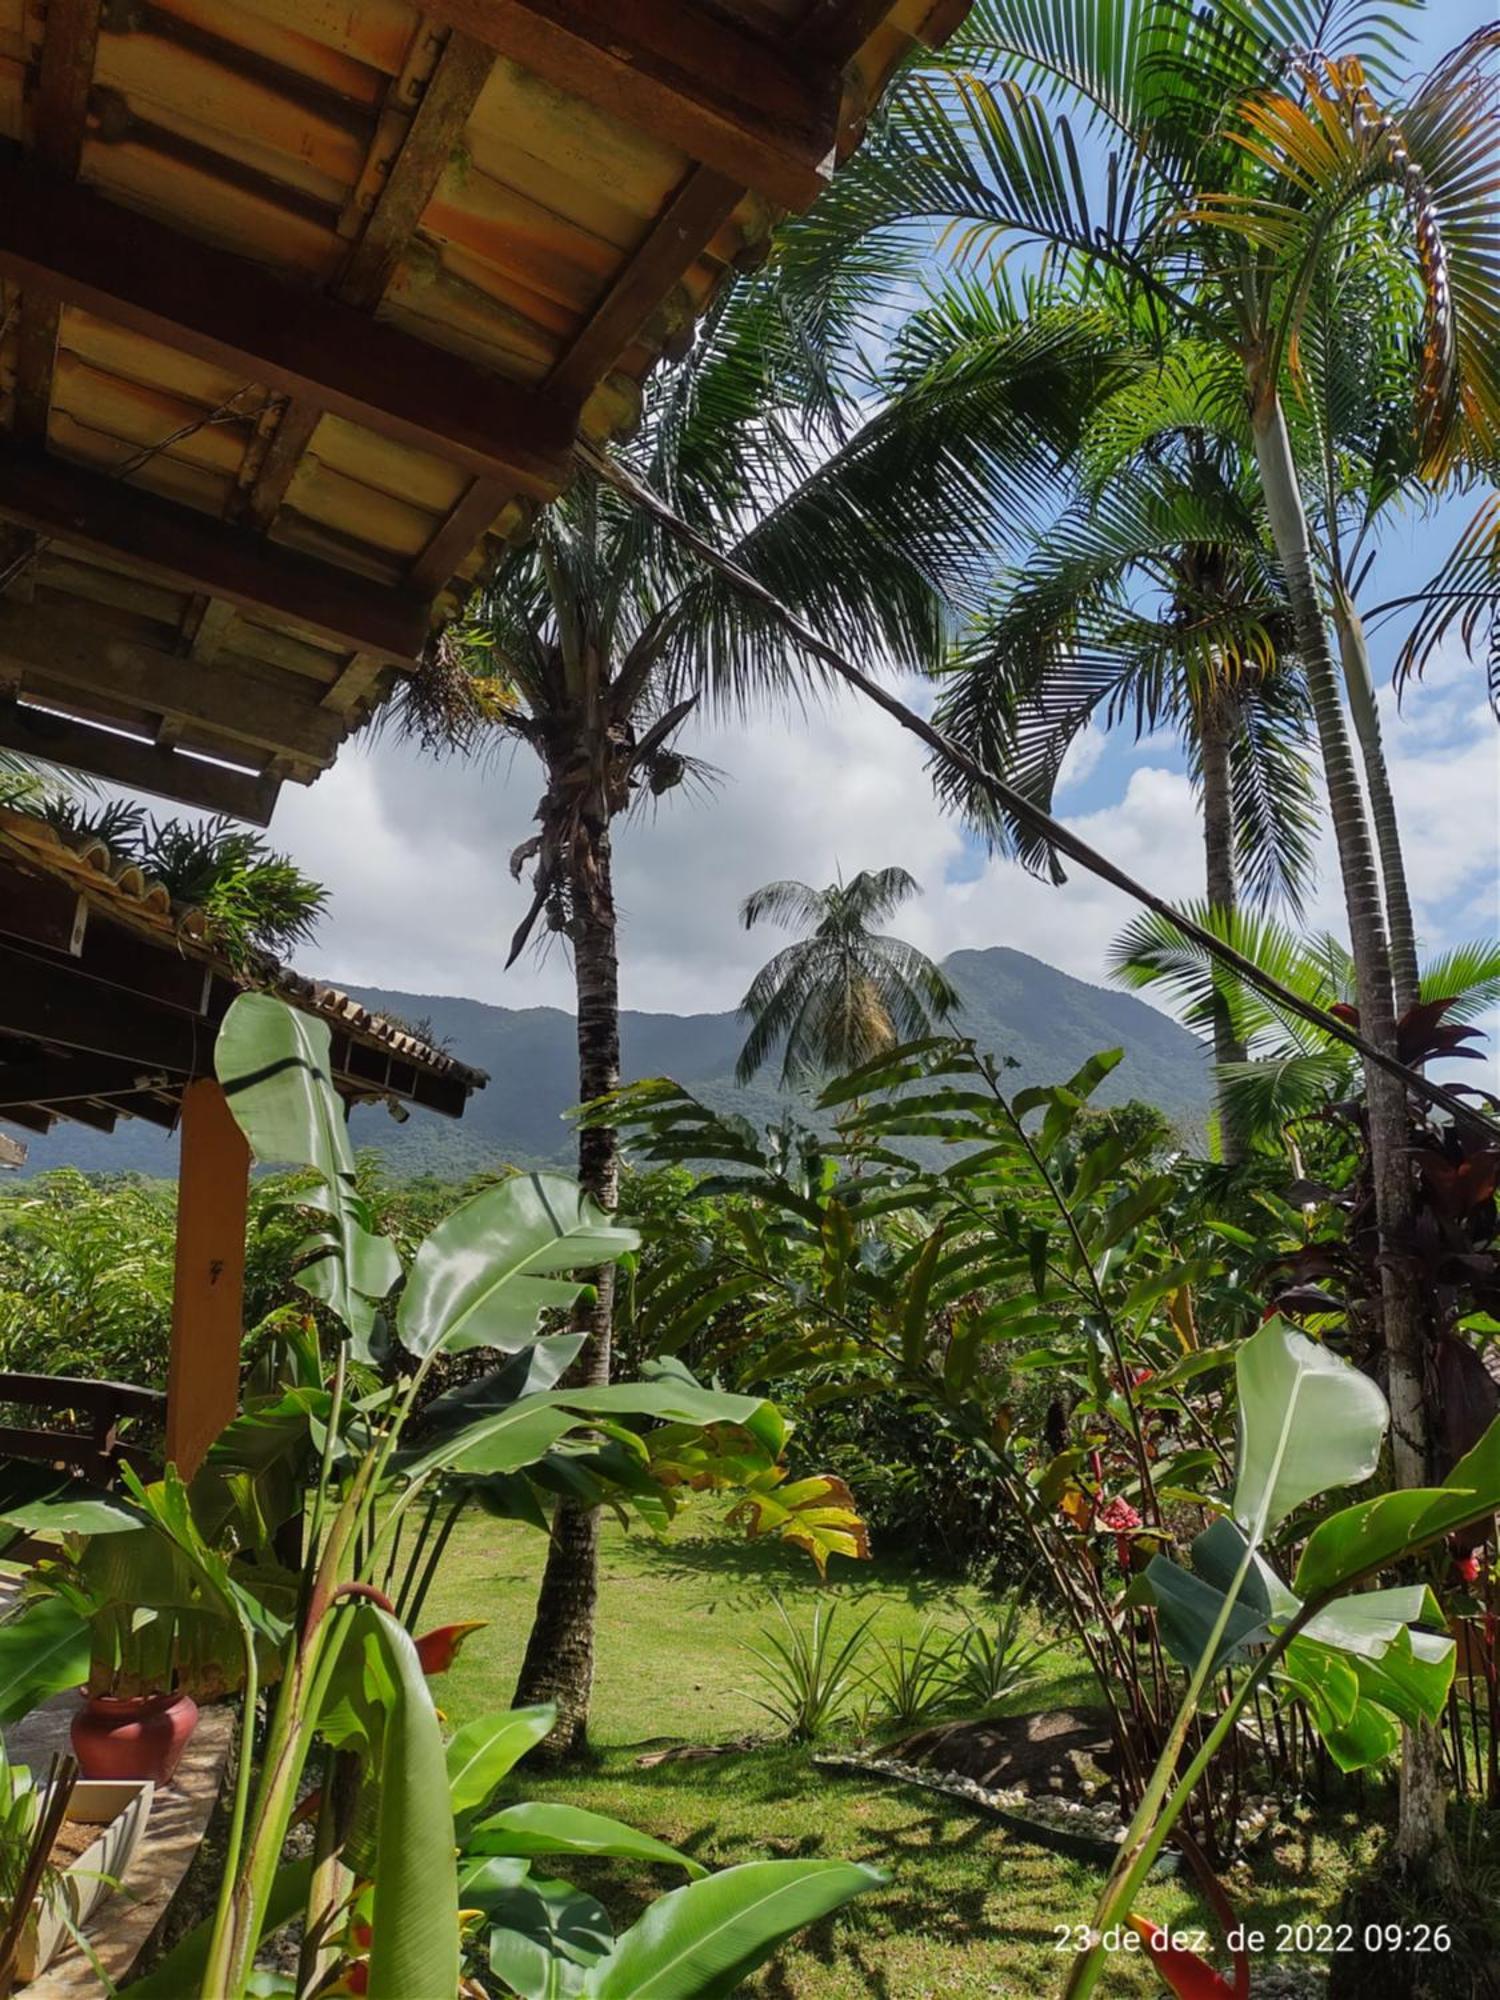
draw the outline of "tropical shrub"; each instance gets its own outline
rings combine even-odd
[[[218,1902],[211,1921],[179,1946],[143,1990],[240,2000],[263,1936],[300,1913],[305,1927],[298,1985],[312,1991],[345,1974],[377,2000],[457,1993],[462,1968],[453,1781],[426,1675],[448,1664],[466,1627],[415,1637],[409,1629],[443,1542],[430,1501],[449,1506],[481,1481],[493,1508],[533,1517],[550,1474],[575,1473],[591,1498],[613,1488],[659,1521],[670,1517],[679,1489],[737,1485],[753,1531],[783,1534],[819,1557],[858,1546],[858,1523],[827,1480],[786,1481],[780,1461],[786,1426],[768,1402],[702,1388],[680,1368],[641,1383],[566,1390],[555,1386],[583,1343],[578,1332],[537,1336],[540,1316],[572,1307],[586,1288],[567,1273],[624,1255],[636,1240],[557,1176],[516,1176],[483,1189],[436,1225],[405,1264],[360,1191],[328,1065],[329,1030],[258,994],[229,1010],[215,1056],[221,1080],[256,1154],[304,1173],[282,1198],[313,1223],[301,1242],[296,1280],[345,1328],[330,1382],[273,1391],[252,1402],[221,1437],[190,1490],[171,1467],[150,1487],[128,1473],[126,1501],[61,1485],[27,1503],[6,1503],[6,1519],[41,1533],[84,1519],[91,1551],[117,1542],[161,1557],[141,1602],[215,1617],[238,1644],[245,1717]],[[572,1989],[621,2000],[649,1968],[654,1990],[689,2000],[729,1969],[752,1967],[785,1933],[877,1881],[871,1871],[824,1863],[753,1865],[666,1900],[613,1945],[596,1935],[588,1964],[563,1952],[537,1988],[514,1922],[493,1927],[491,1969],[516,1992]],[[485,1883],[555,1908],[554,1884],[529,1884],[530,1857],[560,1853],[670,1851],[592,1816],[517,1806],[465,1827],[466,1855],[478,1856]],[[90,1606],[38,1575],[31,1605],[3,1636],[32,1697],[76,1678]],[[413,1420],[425,1378],[439,1353],[499,1348],[501,1365]],[[282,1861],[303,1772],[316,1743],[325,1757],[312,1862]],[[352,1372],[396,1340],[408,1371],[391,1389],[356,1395]],[[492,1773],[467,1810],[507,1767],[491,1740],[455,1752],[466,1785]],[[276,1538],[291,1528],[304,1550],[289,1604],[278,1600]],[[429,1509],[398,1585],[396,1549],[407,1516]],[[276,1684],[258,1757],[251,1727],[266,1682]],[[511,1761],[536,1737],[510,1722]]]

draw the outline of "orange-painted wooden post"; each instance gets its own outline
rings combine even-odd
[[[211,1442],[237,1412],[250,1160],[249,1146],[232,1115],[220,1083],[205,1077],[187,1085],[182,1102],[174,1296],[168,1386],[165,1456],[186,1479],[198,1468]]]

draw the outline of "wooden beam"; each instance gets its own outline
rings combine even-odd
[[[524,68],[789,209],[802,210],[818,198],[829,178],[839,127],[842,79],[834,66],[814,63],[691,0],[424,0],[424,12],[480,39]]]
[[[269,825],[281,781],[226,767],[168,748],[12,702],[0,701],[0,747],[65,765],[133,791],[142,791],[215,814],[224,814],[261,827]]]
[[[39,452],[0,448],[0,515],[78,548],[146,569],[185,589],[264,611],[352,650],[369,651],[410,668],[427,637],[427,608],[412,594],[383,588],[329,563],[265,541],[199,511]]]
[[[548,390],[583,401],[596,382],[602,379],[738,206],[743,194],[739,184],[708,168],[693,169],[549,376]]]
[[[455,151],[496,61],[493,50],[457,30],[451,34],[416,109],[399,152],[365,226],[334,288],[339,298],[366,310],[380,301]]]
[[[198,1469],[214,1439],[235,1416],[238,1405],[250,1151],[216,1078],[202,1076],[183,1093],[174,1289],[167,1399],[165,1457],[186,1480]]]
[[[343,720],[321,706],[319,685],[287,676],[285,691],[270,682],[239,675],[226,666],[208,667],[136,641],[101,620],[35,607],[11,606],[0,600],[0,672],[19,673],[22,693],[65,702],[63,689],[203,727],[236,742],[326,765],[332,762],[346,732]]]
[[[103,1058],[85,1056],[77,1058],[43,1058],[35,1062],[0,1066],[0,1116],[6,1115],[9,1107],[30,1105],[65,1108],[73,1100],[111,1099],[139,1091],[168,1087],[172,1081],[165,1072]]]
[[[210,1074],[214,1033],[211,1024],[87,976],[68,962],[54,961],[0,941],[0,1030],[43,1043],[120,1061],[148,1071],[186,1079]]]
[[[409,569],[407,580],[410,587],[428,598],[443,588],[512,496],[510,489],[498,481],[487,479],[474,480]]]
[[[59,951],[76,958],[82,949],[87,919],[87,905],[75,887],[67,883],[0,863],[0,933]]]
[[[337,300],[279,282],[251,260],[190,239],[161,223],[77,186],[38,173],[22,159],[0,160],[0,273],[212,364],[482,474],[509,478],[515,486],[551,498],[567,478],[576,412]]]

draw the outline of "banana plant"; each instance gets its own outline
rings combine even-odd
[[[316,1218],[303,1247],[302,1280],[344,1328],[327,1389],[304,1387],[246,1408],[212,1452],[207,1481],[128,1482],[138,1517],[176,1553],[198,1603],[215,1605],[241,1645],[245,1721],[217,1908],[170,1990],[242,2000],[265,1929],[302,1911],[306,1937],[299,1983],[309,1993],[326,1983],[359,1880],[348,1862],[363,1843],[364,1988],[374,2000],[457,1993],[460,1971],[455,1832],[441,1733],[418,1649],[383,1588],[406,1517],[446,1480],[517,1481],[583,1460],[596,1486],[609,1480],[608,1445],[637,1473],[652,1462],[646,1419],[664,1427],[675,1455],[724,1427],[761,1474],[777,1465],[787,1432],[779,1413],[761,1398],[706,1390],[680,1369],[641,1383],[560,1388],[573,1336],[537,1336],[542,1317],[575,1308],[586,1289],[570,1274],[614,1262],[638,1242],[561,1176],[517,1175],[464,1202],[418,1246],[408,1268],[362,1204],[329,1063],[329,1032],[266,995],[246,995],[228,1011],[215,1052],[218,1077],[258,1159],[306,1168],[314,1178],[294,1198]],[[296,1605],[277,1629],[238,1557],[267,1550],[275,1495],[297,1494],[304,1554]],[[438,1357],[478,1346],[509,1356],[467,1408],[413,1421]],[[313,1744],[327,1754],[312,1865],[288,1876],[280,1860]],[[352,1366],[394,1335],[412,1364],[393,1387],[359,1394]],[[278,1644],[274,1698],[259,1759],[251,1749],[266,1639]],[[835,1902],[768,1892],[764,1907],[817,1914]],[[513,1861],[514,1828],[487,1828],[498,1861]],[[796,1509],[783,1507],[776,1529],[797,1540]],[[734,1464],[736,1451],[721,1441],[709,1455]],[[845,1872],[837,1902],[864,1884]],[[615,1984],[600,1995],[649,1989]]]
[[[1372,1379],[1274,1317],[1237,1350],[1238,1443],[1235,1485],[1218,1518],[1191,1544],[1189,1568],[1162,1554],[1153,1560],[1144,1579],[1159,1612],[1164,1643],[1191,1669],[1188,1689],[1099,1901],[1092,1928],[1095,1944],[1075,1960],[1066,1990],[1069,2000],[1093,1993],[1105,1962],[1101,1937],[1128,1917],[1139,1889],[1203,1772],[1257,1688],[1270,1681],[1303,1698],[1312,1721],[1343,1769],[1358,1769],[1395,1751],[1401,1726],[1437,1723],[1454,1673],[1455,1642],[1441,1630],[1443,1618],[1429,1589],[1420,1583],[1362,1591],[1361,1586],[1439,1539],[1491,1518],[1500,1507],[1500,1420],[1493,1424],[1440,1488],[1396,1490],[1308,1521],[1301,1510],[1327,1492],[1365,1483],[1379,1467],[1390,1419],[1385,1398]],[[1239,1668],[1231,1693],[1205,1720],[1201,1745],[1179,1778],[1177,1767],[1206,1687]],[[1289,1587],[1264,1553],[1274,1532],[1292,1518],[1305,1541]]]
[[[436,1747],[424,1720],[395,1756],[383,1750],[382,1816],[408,1810],[408,1777],[418,1764],[423,1807],[435,1817],[445,1814],[456,1840],[423,1881],[428,1858],[415,1845],[406,1862],[409,1878],[400,1965],[375,1962],[379,1896],[392,1894],[387,1877],[357,1879],[338,1917],[327,1958],[333,1991],[371,1993],[399,1976],[408,1994],[447,1992],[449,1939],[458,1936],[460,1991],[478,1991],[477,1974],[521,2000],[697,2000],[731,1992],[792,1933],[885,1881],[879,1870],[840,1861],[753,1862],[712,1873],[688,1855],[614,1818],[562,1804],[523,1802],[497,1805],[495,1795],[522,1757],[549,1734],[556,1716],[551,1705],[481,1715]],[[363,1604],[356,1613],[361,1644],[347,1649],[336,1700],[323,1726],[343,1744],[384,1739],[395,1711],[375,1690],[392,1661],[390,1633],[378,1608]],[[550,1872],[571,1857],[607,1858],[680,1870],[685,1883],[652,1903],[640,1920],[617,1936],[601,1902]],[[212,1926],[204,1923],[132,1990],[133,2000],[172,2000],[201,1986]],[[283,1865],[272,1888],[266,1929],[284,1928],[305,1902],[313,1866],[301,1860]],[[356,1853],[357,1865],[374,1864],[377,1852],[368,1828]]]

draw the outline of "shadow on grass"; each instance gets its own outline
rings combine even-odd
[[[719,1536],[654,1541],[635,1537],[630,1546],[630,1569],[675,1583],[703,1579],[725,1587],[715,1592],[715,1600],[734,1600],[736,1585],[747,1598],[765,1592],[804,1594],[855,1605],[870,1597],[888,1601],[900,1598],[917,1610],[935,1615],[950,1611],[961,1614],[960,1600],[968,1590],[960,1578],[934,1580],[920,1575],[894,1558],[857,1566],[835,1560],[827,1584],[821,1583],[809,1559],[779,1542]]]

